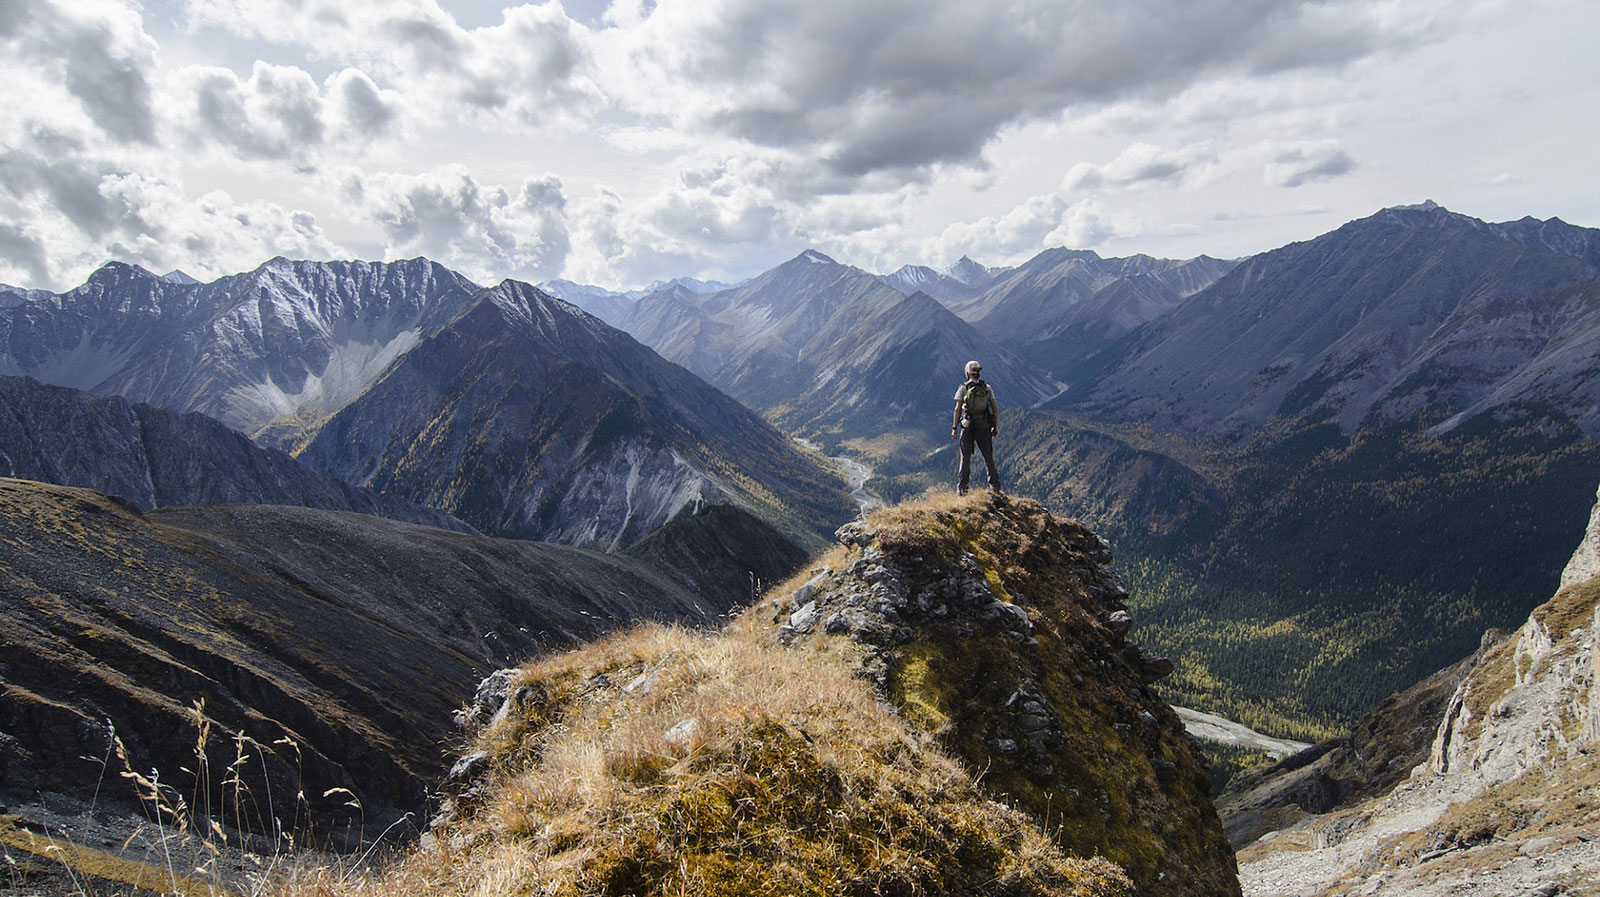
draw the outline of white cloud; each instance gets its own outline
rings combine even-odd
[[[433,0],[396,0],[382,4],[351,4],[336,0],[192,0],[186,5],[192,23],[229,33],[303,48],[311,57],[372,72],[385,87],[402,95],[412,114],[420,118],[456,122],[495,122],[503,126],[577,125],[602,107],[605,101],[594,83],[588,29],[568,16],[558,2],[507,7],[499,24],[481,28],[465,29]]]
[[[419,175],[350,173],[344,185],[343,198],[386,235],[385,255],[389,257],[419,253],[445,259],[468,276],[487,283],[512,276],[536,281],[553,278],[562,272],[570,246],[563,186],[553,175],[526,178],[515,195],[503,187],[479,183],[464,166],[453,165]]]
[[[1062,184],[1064,190],[1092,190],[1108,185],[1124,186],[1142,184],[1162,186],[1177,186],[1218,161],[1209,143],[1202,142],[1171,151],[1146,143],[1135,143],[1122,152],[1117,158],[1103,166],[1085,162],[1078,163],[1069,170]]]
[[[1334,139],[1273,148],[1263,173],[1263,182],[1270,185],[1293,188],[1309,183],[1336,179],[1353,172],[1359,164],[1347,154]]]
[[[274,255],[314,258],[348,257],[348,250],[326,237],[313,215],[262,199],[240,200],[221,190],[193,198],[187,195],[180,184],[161,176],[118,169],[94,158],[52,159],[48,166],[37,166],[38,160],[14,153],[4,162],[9,190],[0,194],[0,217],[9,223],[0,231],[0,281],[52,288],[70,287],[107,260],[129,261],[159,272],[179,267],[196,276],[215,276],[252,268]],[[9,176],[29,164],[36,168],[14,181]]]
[[[677,125],[816,156],[838,175],[918,168],[939,162],[978,163],[980,150],[1007,125],[1055,116],[1066,110],[1128,99],[1174,95],[1197,81],[1345,65],[1399,42],[1416,41],[1418,27],[1381,18],[1382,10],[1357,0],[1288,4],[1272,0],[1214,0],[1176,5],[1149,0],[1104,4],[1065,4],[1048,0],[1024,0],[999,13],[988,5],[954,1],[885,0],[867,5],[847,0],[733,0],[717,4],[662,1],[646,15],[638,4],[616,13],[613,20],[627,27],[598,35],[611,74],[605,85],[635,110],[670,117]]]
[[[363,72],[349,68],[332,75],[321,86],[303,69],[256,61],[248,78],[242,79],[226,68],[194,66],[178,71],[171,89],[176,110],[187,117],[179,124],[189,142],[213,144],[239,160],[281,160],[300,167],[312,167],[328,143],[357,148],[393,130],[399,116],[399,97],[382,89]]]
[[[4,65],[13,92],[24,86],[48,99],[63,92],[86,120],[116,139],[150,144],[155,138],[155,113],[152,106],[151,75],[157,59],[156,44],[143,32],[137,12],[127,4],[108,0],[89,0],[69,5],[39,0],[9,0],[0,7],[0,45],[13,60],[26,63],[26,72]]]

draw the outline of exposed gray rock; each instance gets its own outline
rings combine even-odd
[[[1125,610],[1118,610],[1108,618],[1107,624],[1112,633],[1118,637],[1126,636],[1132,627],[1133,621],[1132,616]]]

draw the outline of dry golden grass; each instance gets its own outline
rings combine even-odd
[[[302,875],[283,889],[290,895],[462,894],[466,895],[745,894],[1127,894],[1130,883],[1107,861],[1070,859],[1022,815],[986,798],[963,767],[903,720],[854,675],[857,649],[843,639],[799,650],[784,649],[747,620],[723,633],[709,634],[651,625],[528,665],[512,684],[522,709],[481,733],[472,747],[494,757],[480,803],[460,813],[435,842],[378,875],[353,880],[327,871]]]

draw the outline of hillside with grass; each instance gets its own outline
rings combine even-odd
[[[839,530],[840,545],[716,633],[650,625],[486,678],[462,717],[467,737],[428,836],[399,862],[364,877],[329,869],[301,874],[287,890],[292,895],[497,894],[636,895],[1237,895],[1233,858],[1206,793],[1205,765],[1173,712],[1148,685],[1167,670],[1125,640],[1128,622],[1105,544],[1089,531],[1030,502],[972,496],[897,506]]]
[[[313,822],[321,837],[373,835],[406,814],[422,817],[429,789],[446,770],[452,713],[482,676],[500,666],[649,619],[707,624],[750,599],[749,574],[713,573],[702,586],[691,584],[688,558],[666,573],[637,559],[544,544],[485,538],[353,514],[277,506],[178,508],[142,513],[123,501],[87,490],[0,478],[0,804],[14,807],[42,792],[90,800],[134,799],[129,770],[174,786],[202,813],[212,809],[231,779],[254,792],[241,812],[258,832],[300,832],[298,822]],[[731,543],[749,552],[735,561],[773,581],[795,567],[768,567],[757,542]],[[702,536],[690,533],[704,569],[726,562]],[[753,534],[758,523],[732,521]]]

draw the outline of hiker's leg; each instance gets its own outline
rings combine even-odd
[[[976,435],[976,445],[981,452],[985,462],[989,488],[998,491],[1000,487],[999,477],[993,457],[993,436],[989,433],[985,432]]]
[[[960,457],[958,471],[958,492],[963,494],[967,491],[969,483],[971,458],[974,450],[974,432],[969,428],[963,428],[960,438]]]

